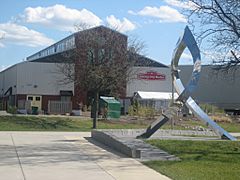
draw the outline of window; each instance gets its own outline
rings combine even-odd
[[[42,99],[40,97],[36,97],[35,99],[36,101],[40,101]]]
[[[50,48],[50,54],[53,54],[55,51],[55,46],[54,46]]]
[[[28,100],[32,101],[34,99],[32,98],[34,97],[30,96],[29,95]]]
[[[105,58],[105,50],[103,49],[99,49],[98,52],[98,60],[99,62],[103,62]]]
[[[87,53],[88,64],[89,63],[94,64],[95,62],[95,56],[94,49],[89,49]]]
[[[114,53],[113,49],[109,49],[109,55],[108,53],[109,59],[109,61],[112,61],[114,57]]]
[[[63,47],[63,42],[61,42],[57,44],[57,52],[62,52],[64,50]]]

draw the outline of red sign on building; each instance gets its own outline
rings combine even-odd
[[[147,80],[157,80],[164,81],[166,79],[166,75],[156,72],[152,71],[144,73],[140,73],[137,75],[138,79]]]

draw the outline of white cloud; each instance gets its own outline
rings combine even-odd
[[[0,30],[0,41],[2,40],[4,36],[4,32]],[[4,44],[3,44],[0,42],[0,48],[5,47]]]
[[[192,58],[191,54],[187,53],[184,52],[181,56],[181,58],[189,60],[193,59]]]
[[[172,6],[181,8],[186,9],[195,9],[196,7],[196,6],[192,1],[188,1],[174,0],[164,0],[167,4]]]
[[[179,11],[175,9],[168,6],[153,7],[147,6],[138,12],[128,11],[130,14],[134,14],[138,15],[145,16],[153,17],[159,19],[160,22],[171,23],[177,22],[181,22],[186,23],[187,21],[186,17],[180,13],[179,12]]]
[[[12,23],[3,23],[5,24],[0,24],[0,33],[3,33],[4,35],[4,36],[0,45],[0,46],[4,46],[5,43],[9,43],[14,44],[28,46],[33,47],[42,46],[46,46],[51,44],[55,41],[49,38],[48,38],[43,34],[34,30],[28,29],[27,27],[19,25]]]
[[[128,13],[132,15],[137,15],[137,13],[131,10],[129,10]]]
[[[122,22],[121,20],[116,18],[114,15],[111,15],[106,18],[107,23],[110,28],[113,28],[121,32],[125,32],[134,30],[135,28],[136,30],[136,25],[126,18],[123,18]]]
[[[102,20],[92,12],[85,9],[80,10],[68,8],[64,5],[56,4],[57,5],[46,7],[35,7],[37,8],[30,7],[26,8],[23,15],[21,15],[24,21],[28,23],[35,23],[39,24],[60,30],[65,31],[74,31],[74,25],[79,24],[85,24],[91,27],[99,25],[102,23]]]

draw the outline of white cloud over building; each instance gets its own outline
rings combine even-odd
[[[147,17],[155,18],[159,20],[159,22],[164,23],[174,23],[178,22],[182,23],[186,23],[187,21],[186,17],[177,10],[169,6],[162,6],[158,7],[154,6],[155,7],[147,6],[141,10],[137,12],[131,10],[127,12],[134,15],[146,16]]]
[[[24,21],[28,23],[33,23],[42,25],[62,31],[74,31],[74,25],[79,24],[85,24],[91,27],[100,25],[102,22],[102,20],[92,12],[86,9],[82,9],[80,10],[76,9],[68,8],[66,6],[59,4],[55,4],[57,5],[46,7],[35,7],[37,8],[30,7],[26,8],[21,16]]]
[[[132,22],[126,18],[125,19],[124,17],[122,21],[114,16],[115,15],[111,15],[106,18],[107,25],[111,28],[115,29],[121,32],[126,32],[131,31],[135,29],[136,29],[136,25]]]
[[[196,3],[195,5],[192,1],[188,1],[174,0],[164,0],[164,2],[171,6],[172,6],[185,9],[195,9],[196,7]]]
[[[0,24],[0,31],[3,35],[4,34],[3,38],[1,41],[0,46],[4,47],[5,43],[8,43],[18,45],[30,46],[31,47],[46,46],[51,44],[54,43],[54,40],[47,37],[43,34],[34,30],[28,28],[24,26],[9,22],[7,23]]]

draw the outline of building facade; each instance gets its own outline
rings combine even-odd
[[[66,61],[73,60],[75,75],[78,77],[81,71],[82,62],[90,62],[88,61],[100,62],[103,55],[111,60],[116,61],[121,60],[122,56],[126,54],[130,61],[133,56],[127,51],[127,36],[105,27],[102,26],[82,31],[75,33],[60,41],[28,57],[26,62],[19,63],[11,67],[0,73],[1,82],[0,86],[1,92],[1,98],[3,103],[3,107],[5,110],[9,106],[15,106],[18,108],[22,107],[23,101],[31,101],[31,106],[37,106],[39,110],[45,113],[48,113],[49,107],[49,101],[60,101],[67,100],[72,102],[72,110],[79,110],[80,106],[84,104],[88,104],[89,97],[89,93],[82,88],[81,83],[72,82],[65,84],[59,82],[66,77],[57,70],[58,66]],[[125,101],[129,104],[131,98],[136,90],[150,90],[143,87],[146,82],[148,87],[154,87],[154,91],[162,87],[162,90],[167,91],[167,86],[169,78],[166,70],[168,67],[160,63],[140,55],[134,54],[134,58],[136,58],[135,65],[132,70],[137,74],[133,74],[129,83],[122,84],[124,90],[120,92],[121,102]],[[94,37],[94,42],[97,42],[97,45],[92,44],[90,49],[88,44]],[[72,52],[77,48],[77,56]],[[115,41],[117,41],[116,46],[110,41]],[[138,85],[138,83],[143,83],[136,86],[136,80]],[[156,83],[160,81],[160,85]]]
[[[81,87],[81,83],[72,82],[64,83],[64,74],[59,73],[58,68],[62,63],[71,60],[75,60],[71,70],[75,72],[76,76],[81,73],[82,62],[101,62],[101,57],[105,56],[110,60],[121,60],[121,54],[127,55],[128,59],[135,58],[134,65],[131,70],[132,74],[127,82],[122,84],[123,88],[120,99],[124,112],[128,112],[128,107],[131,103],[131,99],[137,91],[148,92],[154,92],[169,93],[172,91],[171,70],[168,66],[141,55],[129,53],[127,47],[128,45],[127,36],[103,26],[98,27],[82,31],[75,33],[56,43],[28,57],[26,61],[15,65],[1,72],[0,73],[0,101],[2,109],[6,109],[10,106],[15,106],[19,109],[26,108],[26,103],[31,103],[27,106],[37,107],[40,112],[49,113],[49,101],[70,102],[73,111],[79,111],[82,105],[89,103],[89,93]],[[209,103],[218,106],[227,110],[240,110],[240,96],[237,95],[240,90],[239,78],[240,71],[236,71],[235,80],[231,82],[226,78],[217,78],[211,75],[211,67],[203,65],[199,84],[197,89],[193,95],[197,102],[202,103]],[[180,66],[181,71],[180,74],[183,83],[187,83],[192,72],[192,66]],[[88,44],[92,39],[97,40],[96,47],[89,48]],[[118,41],[118,46],[114,46],[110,41]],[[72,52],[77,49],[78,54],[77,59]],[[225,75],[218,75],[220,77]]]
[[[58,80],[63,78],[63,75],[56,73],[57,64],[53,63],[48,63],[22,62],[11,67],[1,72],[0,73],[0,86],[1,92],[0,96],[2,99],[2,103],[3,109],[7,109],[8,106],[15,106],[21,109],[24,109],[24,101],[31,101],[32,106],[38,107],[38,109],[44,112],[48,112],[48,101],[53,100],[58,100],[72,98],[72,94],[74,94],[74,83],[65,84],[61,84]]]
[[[198,85],[195,91],[193,92],[192,96],[199,104],[204,103],[211,104],[226,110],[227,111],[239,113],[240,111],[240,98],[239,94],[240,90],[240,67],[236,67],[235,72],[233,72],[225,73],[224,71],[220,71],[216,72],[217,71],[213,70],[213,66],[207,65],[203,65],[201,69],[201,73]],[[186,66],[181,65],[183,66],[180,66],[180,77],[183,81],[184,85],[185,84],[187,83],[192,72],[193,67],[189,65],[184,65]]]

